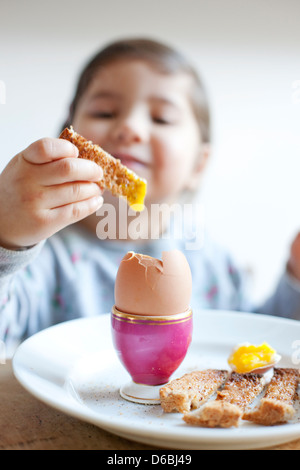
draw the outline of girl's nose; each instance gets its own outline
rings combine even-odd
[[[147,123],[144,117],[140,113],[136,113],[131,115],[121,118],[117,121],[113,131],[113,136],[116,141],[121,144],[127,145],[135,143],[145,143],[148,139],[149,133]]]

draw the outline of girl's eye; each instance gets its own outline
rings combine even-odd
[[[96,113],[91,113],[91,116],[95,118],[104,119],[111,119],[115,117],[116,115],[116,113],[112,112],[94,112]]]
[[[152,118],[154,123],[163,125],[167,125],[171,124],[171,121],[167,119],[160,117],[154,117]]]

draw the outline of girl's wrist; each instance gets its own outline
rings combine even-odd
[[[299,267],[297,266],[296,268],[294,261],[290,259],[287,264],[287,270],[288,274],[300,282],[300,265]]]

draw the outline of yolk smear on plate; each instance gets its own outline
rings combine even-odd
[[[242,344],[236,347],[228,359],[228,363],[231,368],[235,371],[239,373],[246,373],[256,369],[262,367],[270,365],[274,362],[276,351],[267,343],[265,342],[260,345],[253,345],[248,343]]]

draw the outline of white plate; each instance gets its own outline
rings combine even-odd
[[[290,441],[300,437],[300,419],[298,414],[292,423],[269,427],[260,426],[245,422],[239,428],[225,429],[211,429],[189,426],[183,422],[181,413],[164,414],[160,405],[145,406],[128,402],[120,397],[118,388],[130,378],[119,362],[113,349],[110,332],[110,314],[95,318],[81,319],[63,323],[42,331],[23,342],[18,349],[13,359],[13,367],[15,375],[21,384],[36,397],[51,406],[73,416],[91,423],[120,436],[160,448],[187,449],[245,449],[266,447]],[[179,376],[186,372],[202,368],[227,368],[227,358],[233,346],[238,343],[248,341],[254,343],[268,342],[283,356],[279,366],[298,367],[300,355],[300,322],[259,315],[219,311],[205,311],[200,313],[194,312],[194,331],[192,344],[184,361],[174,376]]]

